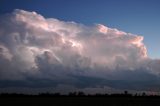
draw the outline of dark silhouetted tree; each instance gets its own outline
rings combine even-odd
[[[82,92],[78,92],[78,94],[76,95],[80,96],[84,96],[86,95]]]
[[[124,94],[127,95],[128,95],[128,91],[124,91]]]
[[[71,92],[67,95],[70,96],[76,96],[77,94],[77,92]]]

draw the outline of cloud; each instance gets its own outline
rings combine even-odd
[[[97,24],[92,26],[87,26],[73,22],[66,22],[62,21],[52,18],[45,18],[41,15],[34,12],[30,12],[22,10],[17,9],[10,13],[0,16],[0,79],[1,83],[5,83],[0,87],[17,87],[22,86],[29,87],[33,87],[32,85],[39,87],[55,86],[64,85],[72,86],[80,88],[94,88],[98,86],[107,86],[120,89],[141,89],[141,88],[145,90],[151,87],[155,88],[159,85],[158,81],[159,81],[160,60],[158,59],[154,60],[147,56],[147,49],[143,42],[143,37],[138,35],[132,34],[117,30],[119,29],[110,28],[101,24]],[[151,85],[151,81],[155,81],[155,83]],[[24,83],[25,84],[19,83],[19,81]]]

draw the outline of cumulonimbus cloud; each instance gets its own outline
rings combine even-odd
[[[147,56],[147,51],[146,47],[143,42],[143,37],[141,36],[128,33],[112,28],[110,28],[101,24],[97,24],[92,26],[87,26],[73,22],[66,22],[62,21],[52,18],[45,18],[41,15],[34,12],[30,12],[22,10],[17,9],[10,13],[0,16],[0,77],[1,81],[7,80],[16,81],[26,81],[30,79],[45,79],[53,81],[56,84],[66,84],[74,86],[80,86],[82,85],[87,87],[87,82],[89,86],[112,86],[112,84],[104,82],[107,80],[143,80],[148,81],[148,79],[153,79],[154,76],[158,77],[159,81],[160,60],[153,60]],[[89,80],[93,78],[99,78],[94,82]],[[141,74],[143,77],[142,79],[136,76]],[[127,78],[128,74],[131,78]],[[85,80],[81,79],[85,76]],[[151,82],[146,82],[150,85]],[[103,79],[100,82],[99,79]]]

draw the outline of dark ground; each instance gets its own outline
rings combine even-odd
[[[160,97],[85,97],[87,96],[83,97],[66,97],[60,96],[62,97],[0,97],[0,106],[13,106],[17,105],[24,106],[67,106],[87,106],[85,105],[92,106],[160,106]]]

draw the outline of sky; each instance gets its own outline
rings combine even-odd
[[[160,47],[156,45],[159,43],[160,37],[160,29],[159,31],[160,23],[160,12],[159,14],[160,6],[160,1],[158,0],[119,0],[66,0],[47,0],[47,2],[43,0],[22,0],[24,1],[18,0],[12,0],[14,1],[6,0],[1,0],[0,3],[0,14],[13,11],[13,9],[22,9],[30,11],[35,11],[41,14],[45,17],[53,17],[62,20],[69,21],[73,21],[87,25],[91,25],[93,24],[100,23],[110,27],[119,29],[128,32],[141,35],[145,37],[144,42],[146,45],[148,49],[148,55],[154,58],[160,57]]]
[[[107,93],[105,92],[114,93],[126,90],[137,92],[145,91],[148,93],[153,92],[160,93],[160,57],[159,52],[160,48],[158,45],[160,30],[157,29],[160,27],[159,21],[160,17],[159,12],[160,4],[158,0],[88,0],[50,0],[46,1],[38,0],[31,1],[27,0],[13,0],[12,2],[8,0],[1,0],[0,3],[0,92],[19,92],[23,93],[54,92],[66,93],[72,91],[82,91],[86,93]]]

